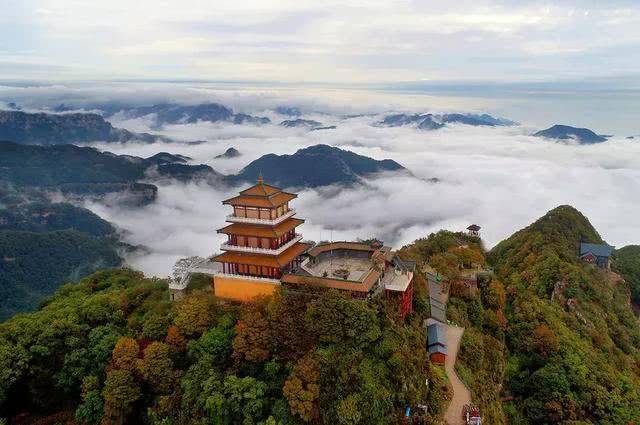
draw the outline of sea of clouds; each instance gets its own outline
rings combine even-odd
[[[334,187],[301,190],[292,205],[306,222],[300,229],[306,239],[318,241],[377,237],[396,248],[441,229],[463,230],[471,223],[482,225],[482,236],[488,248],[529,224],[555,206],[571,204],[585,214],[607,242],[619,246],[640,242],[640,140],[615,136],[603,144],[581,146],[576,143],[560,143],[529,136],[537,129],[525,123],[514,127],[479,127],[451,125],[436,131],[423,131],[410,127],[387,128],[374,125],[389,111],[420,112],[492,112],[492,100],[444,98],[351,90],[226,89],[197,87],[146,88],[136,91],[135,101],[144,103],[164,101],[195,102],[214,101],[233,107],[235,111],[270,117],[275,124],[262,126],[203,123],[165,126],[160,133],[175,139],[177,143],[97,143],[97,148],[116,153],[147,157],[161,151],[190,156],[193,164],[206,164],[224,174],[235,173],[252,161],[267,153],[290,154],[301,148],[321,143],[335,146],[377,159],[391,158],[409,169],[413,175],[385,174],[366,179],[361,186],[349,189]],[[89,208],[121,229],[127,243],[146,245],[150,251],[127,258],[131,265],[149,274],[167,275],[177,259],[192,255],[207,256],[216,252],[224,238],[215,231],[224,226],[225,217],[231,210],[220,202],[234,195],[240,188],[217,187],[201,183],[164,182],[160,187],[157,201],[146,207],[135,209],[87,203]],[[55,101],[86,103],[88,98],[124,101],[132,98],[130,88],[115,90],[107,88],[72,91],[57,88]],[[273,113],[273,107],[299,106],[305,119],[314,119],[325,125],[337,125],[335,130],[309,131],[299,128],[286,128],[276,125],[286,117]],[[113,126],[158,133],[152,117],[129,119],[122,113],[111,118]],[[237,148],[243,156],[230,159],[215,159],[229,147]],[[12,87],[15,100],[37,98]],[[45,92],[40,100],[55,98]],[[439,183],[428,182],[433,177],[439,178]],[[199,144],[187,143],[195,140],[206,141]]]

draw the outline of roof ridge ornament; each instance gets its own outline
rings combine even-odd
[[[258,179],[258,184],[264,184],[264,181],[262,173],[260,171]]]

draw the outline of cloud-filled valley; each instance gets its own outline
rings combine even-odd
[[[301,190],[293,205],[307,222],[300,228],[305,237],[317,241],[377,237],[396,248],[439,229],[461,230],[473,222],[481,225],[484,240],[490,247],[555,206],[570,203],[589,217],[608,242],[619,246],[640,241],[639,213],[640,173],[640,141],[616,135],[604,143],[589,145],[554,141],[530,136],[539,129],[528,122],[514,126],[471,126],[452,122],[440,129],[428,131],[409,125],[388,128],[377,124],[391,112],[421,113],[484,112],[490,101],[481,99],[474,103],[428,96],[330,91],[291,92],[287,90],[215,90],[192,87],[136,88],[124,84],[121,89],[7,88],[0,90],[3,100],[15,101],[30,110],[46,109],[60,103],[87,111],[98,104],[149,105],[159,102],[189,103],[218,102],[237,112],[269,117],[272,123],[263,125],[204,122],[158,125],[153,115],[134,117],[122,112],[107,117],[114,127],[166,136],[175,142],[91,143],[100,150],[146,158],[161,151],[188,156],[191,164],[206,164],[222,174],[235,174],[252,161],[266,154],[292,154],[302,148],[324,143],[376,159],[393,159],[408,169],[411,174],[387,173],[365,178],[360,185],[348,188],[332,186]],[[131,265],[151,274],[167,275],[176,259],[192,255],[207,256],[216,252],[222,239],[215,230],[222,227],[229,209],[220,203],[241,188],[194,182],[163,181],[159,183],[158,199],[152,204],[136,209],[87,202],[88,207],[120,228],[126,242],[150,248],[127,259]],[[277,125],[292,117],[274,112],[278,106],[298,107],[302,117],[336,129],[315,130]],[[241,155],[233,158],[215,158],[233,146]]]

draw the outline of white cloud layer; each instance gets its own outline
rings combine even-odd
[[[254,109],[261,110],[275,104],[313,105],[313,112],[306,117],[337,126],[336,130],[310,132],[271,125],[258,127],[201,123],[166,127],[163,134],[182,140],[207,140],[202,144],[100,144],[101,149],[147,157],[163,150],[193,157],[193,163],[206,163],[222,173],[234,173],[253,160],[266,153],[290,154],[302,147],[323,143],[336,146],[378,159],[391,158],[406,166],[416,177],[385,175],[367,180],[362,188],[348,189],[303,190],[293,205],[306,220],[301,229],[306,238],[317,240],[379,237],[396,248],[439,229],[461,230],[473,222],[481,225],[484,240],[491,246],[532,222],[551,208],[564,204],[573,205],[585,214],[608,242],[619,246],[640,242],[640,141],[616,137],[605,143],[589,146],[558,143],[531,137],[532,127],[488,128],[452,125],[437,131],[420,131],[410,127],[386,128],[371,126],[382,116],[373,114],[346,119],[336,114],[355,108],[344,93],[331,102],[298,93],[289,99],[255,92],[248,98],[231,91],[226,96],[250,111],[250,98],[255,101]],[[152,254],[130,259],[132,264],[151,274],[166,275],[177,258],[193,255],[207,256],[215,252],[223,239],[214,231],[224,225],[224,217],[231,212],[220,202],[237,191],[203,185],[174,183],[160,187],[158,202],[136,211],[90,205],[95,212],[126,230],[128,243],[148,245]],[[116,124],[138,131],[148,130],[149,119],[120,120]],[[232,145],[244,155],[233,159],[214,159]],[[364,102],[357,103],[360,110],[379,111],[380,104],[368,105]],[[414,100],[397,95],[397,104],[409,108]],[[425,180],[436,176],[443,181],[435,185]],[[322,113],[323,106],[333,113]]]

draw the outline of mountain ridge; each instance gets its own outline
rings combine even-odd
[[[235,175],[227,176],[226,180],[232,184],[238,184],[242,182],[254,182],[261,175],[273,184],[283,187],[316,187],[337,184],[349,185],[359,182],[363,177],[384,171],[407,171],[403,166],[391,159],[377,160],[335,147],[321,144],[300,149],[291,155],[267,154],[252,162]]]
[[[113,142],[143,141],[149,143],[160,140],[167,141],[167,138],[147,133],[135,133],[127,130],[114,127],[99,114],[91,113],[72,113],[54,114],[41,112],[31,113],[15,110],[0,110],[0,140],[11,140],[17,143],[26,144],[41,144],[50,145],[59,144],[88,143],[100,141]]]
[[[607,141],[606,137],[597,134],[591,130],[586,128],[580,128],[564,125],[556,124],[549,128],[534,133],[533,136],[560,140],[576,140],[581,144],[588,144],[601,143]]]

